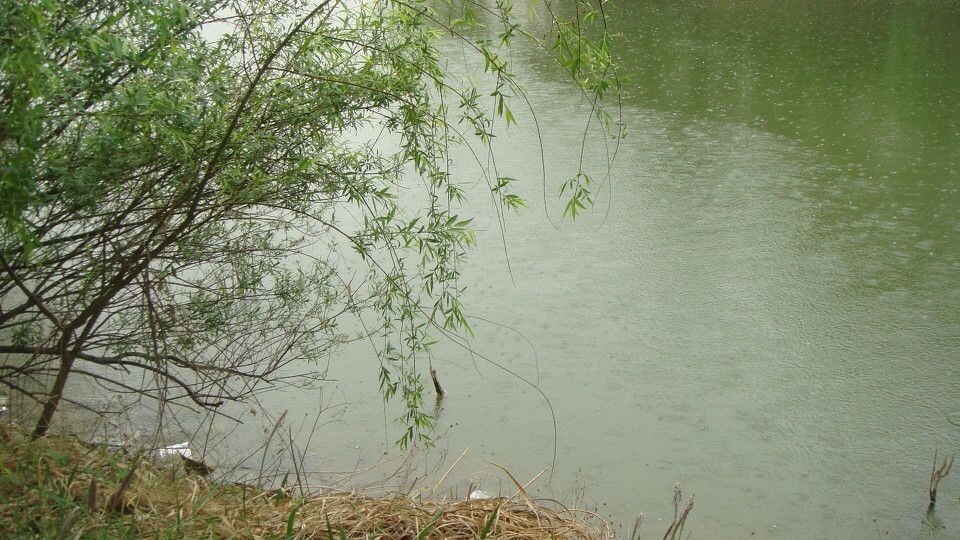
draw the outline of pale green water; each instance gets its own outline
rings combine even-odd
[[[960,447],[960,430],[947,421],[960,407],[960,3],[742,2],[612,2],[613,19],[623,35],[623,67],[631,76],[625,114],[631,134],[620,154],[611,192],[598,202],[602,215],[609,198],[609,215],[555,232],[535,210],[508,220],[508,242],[516,286],[511,284],[492,222],[468,274],[473,312],[522,332],[538,349],[541,386],[555,404],[560,431],[557,485],[565,488],[579,469],[590,488],[588,495],[619,521],[645,510],[651,532],[668,513],[672,484],[679,479],[698,500],[692,523],[693,537],[875,538],[879,530],[898,538],[921,535],[928,467],[934,448],[952,452]],[[473,457],[503,463],[525,478],[550,461],[552,431],[547,412],[531,390],[481,361],[479,377],[466,353],[450,348],[437,362],[450,393],[442,415],[452,452],[469,446]],[[557,172],[571,164],[577,126],[566,127],[581,103],[547,69],[528,62],[531,93],[541,105],[550,167]],[[477,349],[529,377],[536,377],[529,346],[513,332],[478,321]],[[501,145],[510,154],[501,167],[524,167],[536,179],[534,140],[526,133]],[[958,537],[960,483],[950,478],[941,490],[944,537]],[[350,438],[361,446],[384,436],[372,410],[369,435]],[[372,381],[372,373],[360,363],[344,377]]]
[[[611,2],[613,18],[622,34],[622,65],[631,76],[624,112],[630,131],[615,168],[613,184],[592,216],[556,232],[542,216],[535,143],[528,123],[501,143],[501,166],[529,179],[533,209],[509,217],[507,241],[516,285],[511,283],[490,209],[481,205],[486,232],[466,274],[471,311],[513,329],[477,321],[476,349],[533,380],[538,376],[530,346],[514,330],[533,342],[539,358],[539,381],[557,411],[559,455],[553,488],[565,497],[578,472],[605,514],[627,523],[638,510],[646,512],[648,536],[662,530],[674,481],[698,497],[690,526],[695,538],[836,538],[917,537],[923,533],[927,475],[933,450],[960,450],[960,429],[947,421],[960,418],[960,4],[953,2],[902,3],[818,2]],[[461,475],[495,470],[481,460],[501,463],[527,479],[552,460],[553,431],[548,411],[536,394],[512,377],[479,360],[479,375],[466,351],[446,346],[435,360],[449,394],[441,418],[450,452],[471,449]],[[359,348],[331,365],[344,399],[359,401],[313,451],[320,464],[394,439],[397,433],[378,402],[371,353]],[[558,77],[521,50],[516,53],[540,110],[550,171],[557,174],[574,163],[582,103]],[[942,537],[960,534],[960,482],[951,477],[941,487]]]
[[[684,2],[620,0],[609,3],[621,40],[622,66],[631,77],[624,112],[630,133],[594,214],[557,232],[543,217],[536,144],[529,121],[500,142],[500,168],[525,179],[532,209],[507,217],[507,241],[515,284],[511,282],[491,208],[477,201],[484,232],[465,276],[471,313],[502,325],[476,320],[476,350],[536,381],[553,402],[559,429],[559,456],[552,486],[538,492],[571,498],[570,486],[579,477],[604,514],[628,527],[637,511],[645,512],[647,537],[662,535],[676,480],[698,499],[688,527],[696,538],[865,538],[921,538],[932,452],[960,450],[960,395],[960,2]],[[500,463],[527,480],[552,460],[553,430],[549,412],[538,395],[513,377],[455,347],[442,345],[434,362],[449,393],[441,415],[442,445],[455,455],[468,446],[471,451],[452,476],[463,478],[498,472],[483,460]],[[333,400],[354,402],[340,422],[323,426],[306,456],[315,469],[353,469],[358,458],[371,461],[400,434],[379,402],[373,353],[358,345],[331,362]],[[574,163],[583,108],[578,98],[533,52],[518,50],[515,56],[539,111],[552,179]],[[950,477],[941,487],[942,538],[960,534],[960,481]],[[289,408],[295,420],[316,411],[317,394],[264,397],[263,405],[277,413]],[[592,143],[587,161],[598,167],[604,147]],[[551,212],[559,216],[559,203],[550,196]]]

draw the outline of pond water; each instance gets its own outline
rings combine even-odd
[[[534,202],[528,211],[508,215],[503,239],[491,209],[478,202],[480,244],[464,274],[476,332],[473,350],[536,383],[550,399],[556,416],[558,455],[552,483],[537,492],[570,498],[578,485],[615,522],[627,525],[643,510],[649,535],[672,510],[670,499],[676,481],[697,497],[689,528],[695,538],[773,537],[796,538],[957,537],[960,532],[960,480],[945,480],[936,519],[925,517],[927,480],[934,451],[955,452],[960,443],[960,296],[960,4],[956,2],[610,2],[628,82],[623,114],[630,133],[591,214],[557,230],[543,216],[537,141],[528,121],[499,141],[500,168],[529,181],[524,193]],[[471,449],[453,476],[496,475],[495,461],[525,480],[552,463],[555,438],[551,414],[541,397],[521,380],[458,347],[441,344],[433,361],[448,392],[440,415],[441,445],[453,455]],[[324,426],[308,454],[331,469],[377,458],[400,433],[378,395],[372,351],[356,345],[331,362],[330,400],[349,403],[341,422]],[[551,182],[576,164],[584,106],[574,91],[531,51],[519,50],[514,58],[539,113]],[[263,403],[272,410],[315,408],[318,395],[290,395]],[[587,148],[588,166],[602,167],[604,147],[593,138]],[[561,209],[550,186],[546,203],[553,216]]]
[[[557,458],[551,484],[541,477],[535,494],[572,500],[580,490],[627,534],[637,512],[644,512],[647,535],[663,531],[676,481],[697,499],[688,527],[694,538],[798,538],[957,537],[960,532],[960,479],[943,482],[937,517],[926,519],[926,489],[933,454],[960,450],[960,2],[664,1],[610,2],[608,8],[620,38],[619,60],[628,75],[623,114],[629,133],[593,210],[574,224],[544,218],[538,143],[528,116],[497,143],[500,169],[522,180],[532,208],[507,215],[505,237],[485,200],[476,201],[480,243],[463,274],[480,357],[450,344],[440,344],[433,360],[448,394],[441,407],[439,447],[453,457],[470,448],[452,478],[487,477],[485,491],[498,492],[496,462],[524,481]],[[348,404],[315,434],[305,455],[310,469],[349,470],[393,452],[400,430],[378,393],[374,352],[357,343],[330,361],[331,383],[320,393],[264,395],[260,403],[269,419],[288,409],[295,420],[317,412],[318,403]],[[514,59],[540,117],[550,183],[546,204],[553,217],[562,209],[553,186],[576,164],[585,107],[575,92],[536,52],[519,48]],[[606,151],[600,139],[589,139],[586,166],[602,171]],[[234,437],[252,437],[262,426],[249,415]],[[517,377],[537,383],[552,403],[557,427],[543,398]]]

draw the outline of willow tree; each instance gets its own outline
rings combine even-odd
[[[0,352],[5,355],[0,381],[43,405],[33,434],[45,434],[71,377],[89,378],[113,392],[130,393],[169,405],[211,409],[283,382],[294,384],[321,375],[313,362],[345,340],[337,326],[344,316],[362,316],[367,335],[375,335],[381,387],[386,397],[400,396],[405,406],[403,444],[428,436],[432,418],[422,410],[421,374],[415,365],[437,332],[469,332],[460,299],[459,264],[473,239],[469,219],[457,210],[466,193],[449,168],[451,146],[489,147],[495,127],[516,122],[511,105],[527,103],[504,52],[516,38],[536,41],[592,104],[591,121],[610,122],[602,106],[604,95],[617,87],[601,3],[592,0],[532,5],[551,28],[546,38],[530,34],[505,0],[451,2],[299,0],[0,0],[0,154],[4,163],[0,183]],[[436,45],[440,39],[458,39],[485,64],[486,76],[472,84],[445,73]],[[571,218],[590,201],[590,175],[578,170],[561,186]],[[509,177],[487,174],[498,208],[524,206]],[[410,208],[398,202],[400,186],[420,190],[422,203]]]

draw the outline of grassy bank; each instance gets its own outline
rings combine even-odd
[[[517,538],[606,538],[607,529],[588,525],[582,518],[590,519],[592,515],[525,498],[445,501],[415,500],[407,496],[373,497],[351,492],[331,492],[296,498],[281,490],[270,490],[244,485],[212,483],[179,467],[164,465],[141,456],[128,456],[102,448],[91,448],[70,437],[50,437],[31,442],[24,430],[0,426],[0,537],[81,538],[403,538]]]

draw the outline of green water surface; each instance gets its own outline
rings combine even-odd
[[[612,0],[606,4],[620,38],[619,60],[626,75],[623,117],[630,133],[590,215],[556,229],[544,218],[538,143],[528,115],[497,143],[500,169],[522,179],[531,209],[507,215],[505,239],[483,198],[477,202],[481,235],[463,278],[477,334],[474,349],[542,387],[554,406],[559,436],[557,467],[551,484],[535,490],[572,501],[576,486],[628,535],[635,513],[644,512],[646,537],[659,537],[672,513],[670,499],[677,480],[697,499],[688,528],[694,538],[956,538],[960,532],[960,481],[949,477],[942,485],[937,517],[925,517],[927,481],[933,453],[960,449],[960,2],[718,0],[714,1]],[[441,444],[453,457],[471,449],[452,476],[462,478],[500,474],[488,461],[506,466],[525,480],[552,462],[554,434],[551,416],[541,397],[516,377],[457,347],[441,344],[433,360],[448,392],[440,416]],[[381,407],[372,352],[360,344],[331,362],[332,402],[352,402],[340,424],[327,425],[310,447],[312,463],[349,469],[389,448],[399,433],[393,409]],[[561,206],[554,187],[578,160],[585,104],[538,52],[518,47],[513,58],[539,114],[549,179],[547,207],[556,222]],[[313,410],[317,395],[286,395],[270,405],[279,410]],[[606,147],[594,136],[586,147],[586,165],[602,171]],[[513,493],[511,485],[487,482],[485,491]]]

